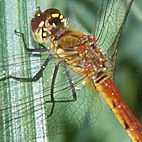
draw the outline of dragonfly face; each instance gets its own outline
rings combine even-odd
[[[31,32],[33,37],[35,41],[41,44],[47,43],[51,41],[52,37],[54,39],[57,33],[64,29],[65,29],[66,25],[66,24],[65,20],[66,21],[63,16],[60,12],[59,10],[55,9],[48,9],[46,10],[42,13],[39,8],[39,10],[35,13],[34,18],[32,18],[30,23],[31,27]]]

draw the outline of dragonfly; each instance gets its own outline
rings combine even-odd
[[[113,81],[115,68],[115,64],[117,52],[117,45],[124,25],[131,7],[133,0],[128,3],[124,0],[116,1],[118,0],[101,0],[100,6],[97,15],[93,35],[87,34],[80,31],[76,28],[69,24],[67,19],[63,16],[59,10],[52,8],[41,12],[40,8],[35,14],[30,23],[31,27],[31,33],[33,38],[39,45],[39,47],[33,49],[29,48],[26,42],[24,34],[15,30],[15,34],[21,37],[27,54],[17,54],[7,58],[2,56],[0,60],[1,70],[2,74],[0,78],[1,94],[5,94],[1,96],[0,109],[0,134],[0,141],[19,141],[32,140],[38,138],[83,128],[95,123],[99,118],[101,111],[101,101],[99,93],[106,102],[115,115],[130,137],[134,141],[142,141],[142,127],[122,99]]]

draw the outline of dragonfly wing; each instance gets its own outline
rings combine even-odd
[[[46,119],[48,133],[52,135],[52,134],[61,133],[69,131],[72,131],[86,127],[90,125],[95,122],[98,118],[100,114],[101,110],[101,101],[99,95],[94,91],[89,90],[87,86],[87,80],[84,78],[78,75],[73,71],[66,65],[67,69],[71,78],[72,82],[74,86],[74,89],[76,93],[77,100],[73,102],[66,102],[58,103],[60,102],[55,103],[55,105],[53,113],[50,117]],[[64,65],[59,65],[59,70],[57,74],[54,89],[54,95],[55,101],[72,100],[73,98],[72,88],[70,84],[64,69]],[[47,82],[44,78],[49,78],[47,73],[51,70],[48,67],[45,72],[45,74],[43,78],[43,84],[47,84],[47,85],[45,85],[43,90],[45,91],[44,94],[45,95],[49,93],[48,86]],[[45,112],[46,116],[50,113],[52,105],[47,103],[46,105],[45,103]],[[51,83],[52,78],[48,83],[51,84]],[[52,75],[53,77],[53,72]]]
[[[7,141],[21,141],[34,139],[39,138],[46,138],[46,136],[82,128],[90,125],[95,122],[98,118],[100,114],[101,110],[101,103],[100,98],[97,93],[89,90],[86,84],[86,80],[67,68],[72,79],[77,96],[77,100],[74,102],[69,102],[55,103],[55,106],[53,110],[53,114],[49,117],[48,116],[51,112],[53,104],[52,102],[48,102],[51,100],[51,84],[53,77],[54,69],[57,61],[56,59],[52,59],[47,66],[43,73],[43,77],[35,82],[20,82],[16,80],[12,79],[5,80],[0,82],[0,95],[0,119],[1,123],[0,128],[0,140],[6,140],[7,136],[10,139]],[[47,51],[44,56],[42,54],[42,58],[38,57],[30,57],[26,54],[21,54],[6,58],[1,58],[1,77],[7,76],[12,73],[13,76],[20,77],[30,77],[35,75],[39,70],[42,64],[48,56]],[[60,65],[57,74],[54,87],[54,97],[55,101],[73,99],[72,88],[66,75],[64,69],[63,65]]]
[[[101,3],[98,11],[97,16],[95,23],[94,31],[93,35],[98,43],[98,46],[102,48],[107,57],[110,62],[111,68],[112,68],[111,71],[114,71],[115,63],[116,55],[117,51],[117,46],[122,29],[127,17],[129,9],[131,4],[126,0],[119,0],[121,1],[115,0],[108,0],[110,1],[105,0],[101,0]]]

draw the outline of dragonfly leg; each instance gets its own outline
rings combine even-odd
[[[49,51],[44,45],[40,44],[38,44],[44,48],[42,48],[32,49],[28,48],[26,42],[25,43],[24,33],[19,32],[15,30],[14,29],[15,34],[19,36],[22,36],[22,38],[24,45],[25,49],[29,52],[42,52]]]
[[[64,69],[70,84],[72,90],[73,98],[72,100],[66,100],[63,102],[72,102],[77,100],[77,96],[76,93],[72,79],[66,66],[65,65]]]
[[[51,59],[52,59],[52,55],[49,55],[48,57],[38,72],[39,73],[35,73],[37,74],[33,77],[31,78],[25,78],[10,76],[1,78],[0,81],[12,78],[13,79],[23,82],[25,81],[28,82],[32,82],[36,81],[40,79],[41,76],[42,78],[42,74],[44,70],[48,64]]]
[[[51,87],[51,91],[50,95],[51,97],[51,101],[46,101],[46,103],[52,102],[53,103],[52,108],[50,114],[46,117],[50,117],[53,113],[54,108],[55,104],[54,98],[53,93],[54,95],[54,86],[57,74],[59,66],[59,62],[55,67],[55,68],[52,80]]]
[[[53,103],[51,111],[49,115],[47,116],[49,117],[53,114],[55,103],[64,102],[73,102],[77,100],[77,97],[76,92],[74,86],[72,82],[72,80],[70,76],[69,72],[66,67],[65,65],[64,68],[64,69],[70,84],[71,88],[72,88],[73,98],[74,99],[66,100],[61,100],[57,101],[59,100],[54,100],[54,95],[53,97],[54,93],[54,87],[55,81],[57,74],[59,66],[59,62],[55,67],[54,73],[51,86],[51,101],[46,101],[46,103],[50,103],[48,102],[52,103],[51,102]]]

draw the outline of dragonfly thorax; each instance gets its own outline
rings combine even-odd
[[[34,18],[32,18],[30,23],[31,27],[31,32],[33,37],[35,41],[41,44],[44,44],[52,41],[56,36],[58,33],[59,35],[60,31],[62,31],[61,33],[63,33],[63,32],[66,27],[66,18],[65,20],[62,14],[61,14],[59,10],[55,9],[51,8],[53,9],[48,9],[46,10],[42,13],[40,10],[40,9],[35,13]]]
[[[51,47],[51,54],[53,51],[53,55],[58,56],[60,60],[66,62],[71,69],[80,74],[84,74],[84,76],[95,78],[100,78],[107,68],[107,63],[106,56],[104,55],[102,50],[98,47],[97,42],[94,37],[85,34],[81,32],[69,29],[65,26],[67,26],[66,21],[60,11],[56,9],[48,9],[46,10],[42,13],[39,9],[35,14],[34,18],[32,18],[31,23],[31,32],[33,37],[35,41],[41,44],[45,44],[46,43],[51,42],[50,49]]]
[[[79,74],[85,76],[93,78],[95,77],[96,79],[101,76],[102,76],[103,73],[106,73],[107,67],[107,59],[105,55],[103,54],[103,50],[98,47],[97,42],[92,36],[83,34],[83,33],[77,31],[71,30],[66,30],[63,35],[54,40],[54,46],[52,43],[51,46],[55,49],[56,53],[54,54],[57,54],[61,60],[63,60],[68,64],[69,68],[70,68]]]

